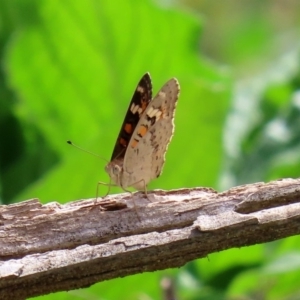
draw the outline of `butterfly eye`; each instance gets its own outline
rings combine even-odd
[[[113,172],[116,176],[117,175],[121,173],[121,167],[118,165],[114,165],[113,168]]]

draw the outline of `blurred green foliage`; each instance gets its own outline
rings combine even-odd
[[[117,4],[95,1],[88,1],[84,4],[80,1],[36,1],[29,4],[30,8],[25,9],[26,2],[22,2],[22,10],[31,10],[32,17],[14,24],[14,30],[8,33],[4,50],[3,75],[5,79],[5,88],[11,90],[13,99],[8,97],[2,100],[4,106],[10,106],[6,115],[15,118],[16,125],[4,124],[5,131],[21,128],[21,132],[9,132],[10,141],[2,143],[3,153],[11,153],[13,148],[19,149],[13,158],[3,159],[2,176],[2,201],[7,203],[13,199],[23,200],[32,197],[38,197],[43,201],[57,200],[61,202],[68,200],[95,196],[96,182],[108,180],[103,170],[105,162],[68,147],[65,141],[69,139],[85,148],[109,159],[130,99],[138,81],[147,70],[152,74],[155,93],[170,77],[177,76],[181,85],[181,95],[177,113],[176,123],[185,125],[176,127],[176,134],[168,153],[168,161],[162,177],[149,187],[172,188],[184,186],[212,185],[216,182],[222,153],[221,144],[222,127],[229,101],[226,95],[225,75],[197,56],[195,48],[200,29],[199,22],[194,18],[178,11],[159,7],[149,1],[133,4],[127,1]],[[10,14],[17,6],[7,0],[1,11],[6,11],[6,24],[15,20]],[[192,139],[202,147],[189,147],[188,151],[181,146],[190,144]],[[190,157],[198,156],[197,163],[189,164]],[[195,177],[199,169],[198,164],[206,171]],[[178,162],[178,153],[187,153]],[[213,151],[215,159],[208,159]],[[197,109],[198,115],[191,119]],[[207,98],[211,101],[201,101]]]
[[[278,21],[296,20],[298,4],[287,0],[284,12],[277,1],[230,1],[219,2],[199,1],[181,1],[204,14],[205,18],[164,2],[126,0],[121,2],[82,0],[1,0],[0,5],[0,197],[3,204],[38,197],[42,202],[57,201],[61,203],[77,199],[94,197],[97,181],[109,181],[104,169],[105,162],[68,146],[67,139],[109,160],[127,107],[137,82],[145,72],[149,71],[153,78],[154,94],[171,77],[177,77],[182,87],[175,119],[176,127],[175,134],[167,154],[167,160],[162,176],[150,184],[149,189],[160,188],[166,189],[199,186],[210,186],[217,189],[224,189],[237,184],[288,177],[300,177],[299,120],[300,99],[299,88],[299,52],[296,43],[298,24],[290,22],[294,38],[282,36],[287,28],[281,29],[278,40]],[[162,294],[159,283],[162,277],[167,275],[173,278],[178,299],[299,299],[299,237],[292,237],[281,241],[239,249],[231,249],[188,264],[184,268],[142,274],[100,283],[86,289],[35,298],[48,299],[160,299]],[[231,65],[231,75],[220,61]]]

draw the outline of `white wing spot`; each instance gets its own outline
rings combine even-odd
[[[144,88],[142,86],[138,86],[137,89],[138,92],[143,93],[144,93]]]
[[[147,114],[148,116],[152,116],[151,115],[153,111],[154,110],[152,106],[151,106],[148,111]]]
[[[157,113],[155,115],[156,119],[159,119],[161,117],[162,113],[162,111],[161,110],[157,111]]]
[[[136,105],[133,103],[130,109],[133,114],[134,114],[138,111],[139,107],[140,106]]]
[[[166,95],[166,93],[161,91],[157,94],[160,96],[160,97],[165,99]]]
[[[159,109],[155,109],[151,108],[151,110],[149,110],[147,114],[149,118],[151,118],[157,114],[158,110]]]

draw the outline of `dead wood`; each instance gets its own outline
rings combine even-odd
[[[54,202],[43,205],[36,199],[0,207],[0,299],[22,299],[58,291],[75,289],[89,286],[96,282],[138,273],[182,266],[189,261],[206,256],[211,253],[229,248],[246,246],[280,239],[300,233],[300,179],[285,179],[266,183],[257,183],[235,187],[225,192],[219,193],[211,189],[205,188],[184,189],[168,191],[156,190],[149,193],[148,199],[141,193],[112,195],[97,201],[93,199],[81,200],[62,205]]]

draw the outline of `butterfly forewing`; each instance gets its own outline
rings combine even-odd
[[[123,181],[125,185],[131,185],[138,189],[143,190],[149,181],[159,176],[163,167],[165,160],[165,153],[169,143],[173,135],[174,127],[174,115],[178,97],[179,95],[179,85],[177,80],[173,78],[166,83],[151,102],[149,104],[141,117],[132,135],[124,158],[124,162],[123,166],[124,170],[124,176]],[[127,173],[128,180],[125,180]]]
[[[111,161],[112,161],[116,158],[122,158],[124,157],[129,143],[133,133],[140,119],[147,107],[152,97],[152,85],[150,75],[149,73],[146,73],[141,79],[138,84],[131,100],[123,123],[119,134],[112,154]]]

